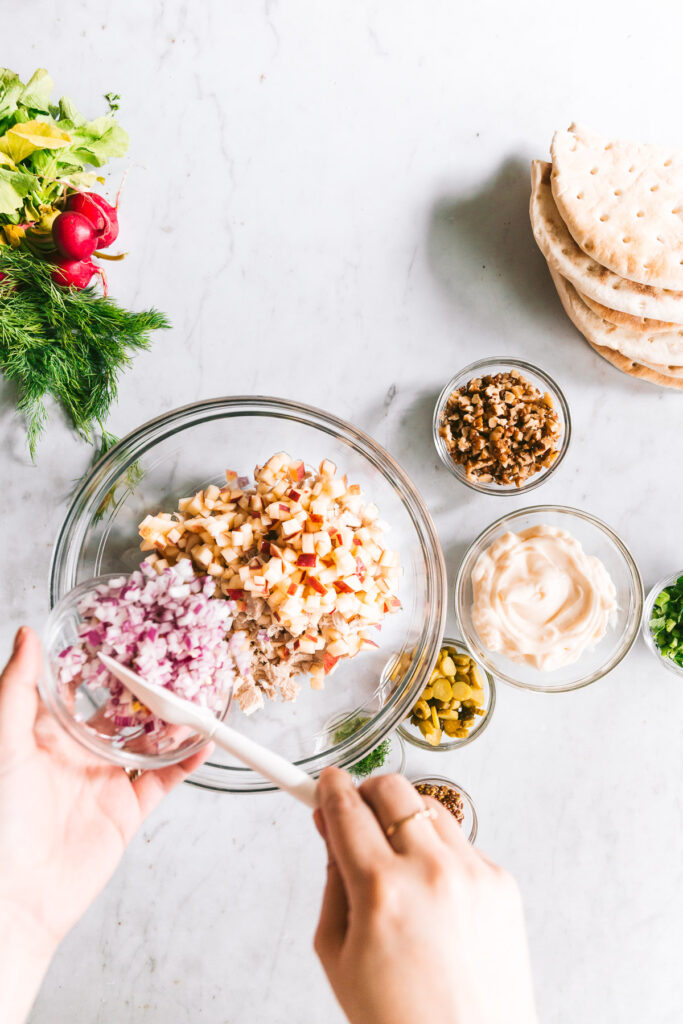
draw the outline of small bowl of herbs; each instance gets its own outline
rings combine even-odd
[[[645,602],[643,617],[643,635],[647,646],[664,666],[679,676],[683,676],[683,569],[658,581],[650,591]]]
[[[400,736],[395,732],[386,737],[373,749],[347,768],[355,783],[358,784],[376,774],[404,774],[406,760],[405,746]],[[327,728],[327,733],[334,745],[340,744],[348,740],[360,731],[370,720],[370,716],[362,712],[352,714],[341,714],[332,719]]]

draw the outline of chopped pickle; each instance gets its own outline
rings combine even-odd
[[[431,673],[428,682],[409,715],[411,725],[419,729],[425,740],[432,746],[439,746],[444,735],[449,738],[464,739],[486,714],[485,702],[486,696],[481,675],[473,660],[450,645],[443,645],[435,667]]]

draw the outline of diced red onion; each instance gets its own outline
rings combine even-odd
[[[151,683],[168,688],[179,696],[196,702],[217,712],[225,706],[238,674],[248,677],[251,667],[249,646],[244,633],[234,633],[227,637],[236,607],[232,600],[214,600],[215,582],[209,577],[196,577],[188,560],[183,560],[160,574],[146,563],[128,577],[121,577],[97,586],[83,597],[78,608],[82,621],[77,642],[59,654],[58,674],[60,683],[75,688],[83,684],[92,690],[105,688],[110,693],[101,710],[117,729],[135,728],[150,734],[162,735],[164,723],[138,702],[122,684],[109,674],[97,657],[98,653],[107,654],[138,673]]]

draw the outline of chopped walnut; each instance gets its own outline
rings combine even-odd
[[[533,475],[552,465],[559,455],[562,432],[562,425],[549,393],[543,394],[516,370],[510,371],[471,380],[448,397],[441,419],[439,431],[454,462],[464,467],[468,478],[476,482],[520,486]]]

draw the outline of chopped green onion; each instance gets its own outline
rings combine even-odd
[[[683,668],[683,576],[679,576],[675,582],[662,590],[657,596],[654,602],[649,624],[652,637],[661,655]]]

